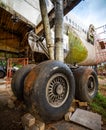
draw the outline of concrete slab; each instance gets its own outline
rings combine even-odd
[[[78,108],[71,117],[70,120],[71,121],[78,124],[83,126],[92,130],[101,130],[101,116],[96,113],[91,112],[84,110]]]

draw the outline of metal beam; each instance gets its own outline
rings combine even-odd
[[[64,0],[64,4],[63,2],[64,8],[64,15],[65,15],[70,11],[82,1],[83,0]],[[50,25],[51,29],[53,27],[55,19],[55,12],[54,14],[55,10],[54,7],[48,14]],[[36,26],[35,30],[36,34],[40,36],[44,33],[44,30],[42,21]]]
[[[14,48],[8,47],[10,46],[3,45],[1,46],[0,44],[0,50],[3,51],[11,52],[15,53],[19,53],[19,50]]]

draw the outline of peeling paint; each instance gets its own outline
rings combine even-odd
[[[88,52],[86,48],[83,44],[81,40],[78,36],[74,31],[70,31],[68,35],[69,37],[69,50],[65,59],[65,62],[69,64],[72,64],[70,63],[74,64],[79,63],[83,61],[87,58]]]

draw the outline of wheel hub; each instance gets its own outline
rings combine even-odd
[[[89,76],[88,83],[88,89],[89,95],[93,95],[93,94],[95,90],[95,81],[93,76],[91,76],[90,78]]]
[[[56,89],[56,93],[59,95],[61,95],[63,92],[63,86],[60,84],[59,84]]]
[[[91,91],[94,87],[94,83],[92,82],[90,82],[89,88]]]
[[[54,74],[49,80],[47,85],[46,92],[46,97],[49,104],[50,105],[53,107],[59,107],[64,104],[65,101],[67,100],[69,92],[69,84],[66,76],[62,74]]]

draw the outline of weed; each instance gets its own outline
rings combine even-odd
[[[94,98],[93,102],[90,103],[90,105],[93,111],[94,111],[102,115],[103,117],[103,119],[104,117],[106,121],[106,97],[104,96],[99,92],[97,96]]]

